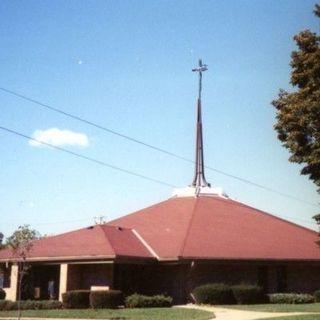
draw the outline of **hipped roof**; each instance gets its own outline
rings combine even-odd
[[[170,199],[112,221],[107,224],[94,226],[35,241],[31,251],[28,255],[29,260],[47,261],[56,260],[116,259],[123,257],[129,257],[133,259],[157,259],[161,261],[172,260],[253,260],[296,261],[320,261],[320,249],[316,242],[319,238],[316,232],[240,203],[223,197],[201,197],[180,197]],[[11,250],[0,250],[0,260],[5,261],[13,258]]]
[[[34,241],[31,249],[27,256],[27,260],[60,260],[113,259],[126,257],[141,258],[154,258],[135,231],[127,228],[104,225],[96,225],[82,229],[54,236],[47,237]],[[12,253],[12,250],[7,249],[5,250],[0,250],[0,260],[14,260],[18,257]]]
[[[109,225],[119,225],[124,227],[136,229],[161,259],[191,259],[242,260],[315,260],[320,261],[320,249],[316,242],[319,238],[316,232],[271,215],[233,200],[221,197],[209,197],[189,197],[173,198],[110,222]]]

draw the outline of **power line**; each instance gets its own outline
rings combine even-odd
[[[193,162],[193,161],[171,152],[155,146],[144,142],[113,130],[106,127],[85,119],[76,115],[69,113],[57,108],[51,106],[13,91],[7,89],[0,86],[0,90],[35,104],[52,111],[63,115],[86,124],[97,128],[104,131],[136,143],[157,151],[161,152],[166,154],[188,162]]]
[[[190,163],[194,164],[194,161],[192,160],[177,154],[150,144],[129,136],[103,126],[78,116],[54,107],[24,95],[5,88],[0,86],[0,90],[4,92],[27,101],[46,109],[63,115],[86,124],[120,137],[143,146],[184,161]],[[209,170],[213,171],[217,173],[225,176],[256,187],[296,201],[310,205],[319,208],[319,205],[294,196],[272,188],[265,186],[244,178],[231,174],[215,168],[208,166],[204,166]]]
[[[56,146],[55,145],[38,140],[24,134],[8,128],[0,126],[1,131],[2,130],[23,138],[37,142],[55,149],[63,152],[94,163],[98,164],[102,166],[110,168],[124,173],[144,179],[158,184],[175,188],[177,188],[177,187],[169,183],[150,177],[141,174],[125,169],[121,168],[100,160],[80,154],[60,147]]]
[[[35,139],[29,136],[11,129],[4,127],[0,126],[0,129],[7,132],[26,139],[31,140],[46,146],[53,148],[57,150],[77,157],[109,168],[131,175],[153,182],[159,184],[175,188],[178,187],[166,182],[159,180],[131,171],[115,166],[100,160],[76,153],[72,151]],[[48,224],[55,224],[76,222],[85,221],[89,218],[85,218],[83,219],[51,222]],[[281,218],[294,219],[300,221],[306,222],[310,225],[315,225],[306,219],[296,218],[289,216],[277,216]],[[49,223],[39,223],[40,225],[44,225]],[[97,218],[103,218],[101,216]]]

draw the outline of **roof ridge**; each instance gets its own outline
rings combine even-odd
[[[98,227],[100,231],[103,235],[106,240],[107,240],[114,255],[115,257],[116,255],[116,253],[112,243],[109,238],[106,232],[102,226],[104,225],[96,225],[93,227]]]
[[[88,225],[90,226],[83,227],[78,229],[72,230],[57,234],[49,235],[45,235],[41,237],[38,239],[32,240],[32,242],[34,241],[38,241],[42,240],[49,239],[62,236],[63,235],[65,235],[75,233],[81,231],[87,230],[91,228],[93,228],[97,225]]]
[[[136,237],[142,244],[147,250],[150,254],[158,260],[160,260],[160,258],[158,254],[156,252],[146,240],[142,237],[138,231],[133,228],[131,229],[130,229]]]
[[[191,217],[188,224],[186,231],[185,237],[181,246],[180,252],[178,257],[179,257],[183,256],[183,252],[184,252],[188,236],[189,235],[192,223],[192,222],[194,219],[196,208],[198,204],[198,197],[195,197],[195,202],[192,210]]]

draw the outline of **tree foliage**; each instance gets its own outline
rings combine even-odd
[[[19,226],[17,230],[9,237],[6,240],[6,246],[7,246],[12,249],[13,252],[15,257],[18,258],[26,259],[28,252],[31,250],[32,246],[32,241],[40,238],[40,236],[39,232],[35,230],[30,228],[29,225],[22,225],[24,226]]]
[[[291,153],[289,160],[303,165],[301,174],[306,175],[319,187],[318,191],[320,192],[320,36],[314,33],[309,30],[305,30],[293,37],[299,49],[291,53],[291,84],[297,89],[290,93],[284,90],[280,90],[278,98],[272,102],[273,106],[277,109],[277,113],[276,117],[277,121],[274,127],[278,134],[278,138]],[[320,17],[320,5],[316,5],[314,12],[317,17]]]

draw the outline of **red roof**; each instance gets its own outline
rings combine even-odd
[[[217,259],[272,260],[320,260],[320,249],[315,242],[319,239],[316,232],[289,222],[243,204],[232,200],[219,197],[206,197],[189,197],[173,198],[110,222],[109,225],[118,225],[137,230],[144,239],[161,259],[174,259],[178,258],[187,259]]]
[[[113,259],[121,257],[144,258],[157,258],[161,260],[194,259],[233,260],[311,260],[320,261],[320,249],[315,242],[319,239],[316,232],[289,222],[243,204],[232,200],[219,197],[181,197],[173,198],[102,225],[98,225],[75,231],[35,241],[28,258],[39,260]],[[11,250],[0,250],[0,261],[12,258]]]
[[[97,225],[70,232],[55,236],[48,237],[34,241],[31,251],[27,254],[29,259],[45,260],[62,259],[60,260],[92,259],[109,258],[113,259],[118,257],[153,258],[152,254],[142,242],[134,231],[126,228],[115,227],[106,225]],[[0,260],[6,260],[14,257],[10,249],[0,251]]]

